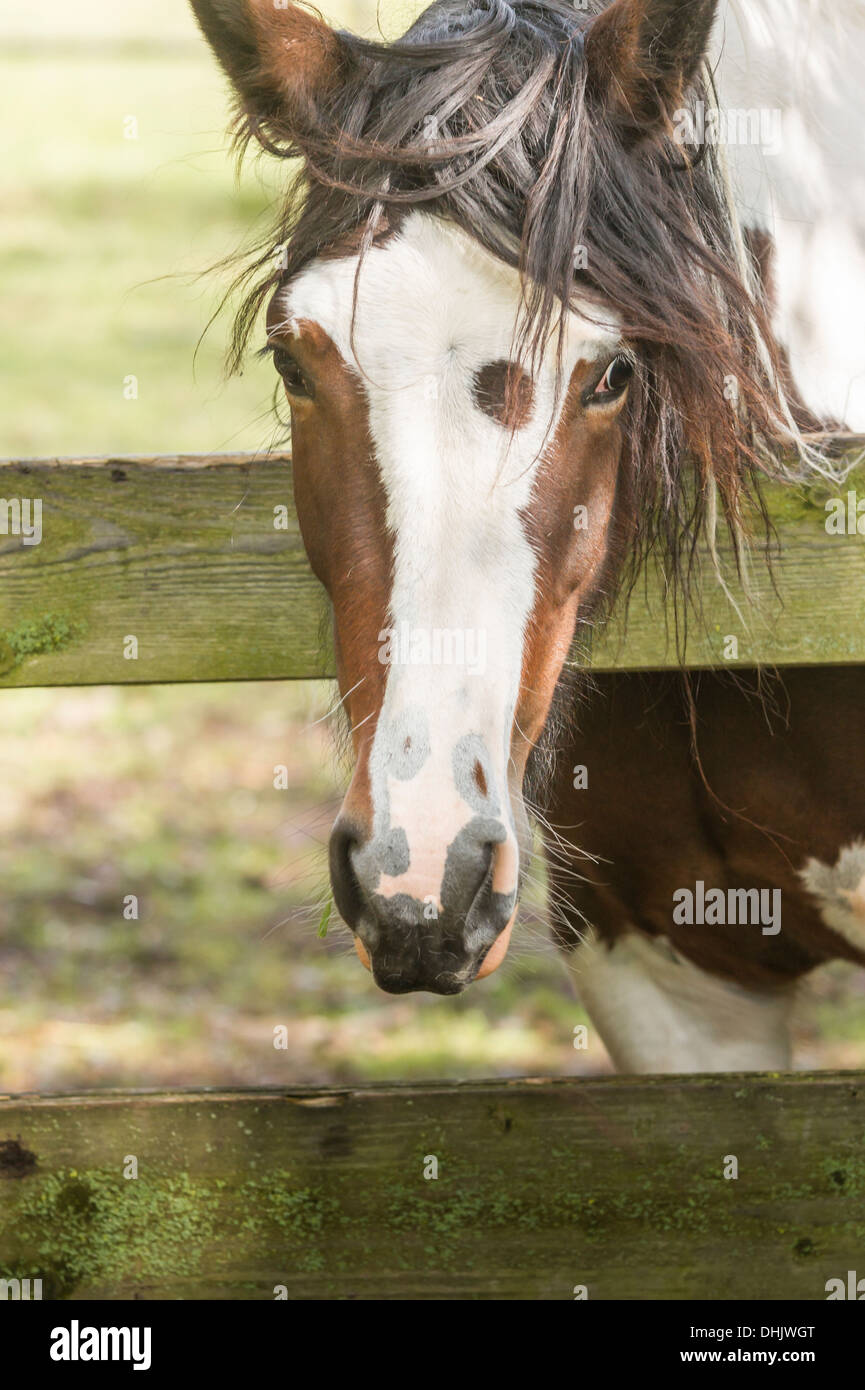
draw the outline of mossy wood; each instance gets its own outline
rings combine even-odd
[[[307,564],[293,506],[288,454],[0,462],[0,686],[312,677],[333,674],[326,601]],[[781,552],[775,566],[776,593],[758,548],[750,560],[754,607],[749,607],[733,577],[729,583],[740,612],[725,597],[705,557],[702,569],[703,622],[691,622],[685,657],[690,666],[865,662],[865,535],[828,533],[826,503],[833,497],[865,499],[865,439],[840,438],[835,451],[857,466],[842,487],[774,488],[768,494]],[[617,617],[587,645],[575,648],[574,659],[601,670],[655,668],[677,664],[674,626],[663,602],[664,583],[653,566],[634,594],[626,630]],[[28,546],[6,521],[9,500],[41,499],[42,540]]]
[[[291,1299],[573,1299],[576,1286],[586,1286],[589,1299],[826,1299],[825,1282],[862,1268],[865,1231],[865,1073],[543,1080],[346,1089],[3,1098],[0,1102],[0,1278],[43,1279],[43,1298],[273,1299],[280,1285]]]

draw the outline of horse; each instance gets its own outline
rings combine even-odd
[[[736,151],[705,137],[706,112],[722,116],[724,92],[745,95],[754,70],[742,62],[756,21],[715,0],[435,0],[395,43],[338,32],[296,0],[191,0],[198,24],[234,88],[236,138],[293,163],[276,224],[245,271],[232,357],[238,363],[259,320],[290,410],[296,511],[309,561],[331,600],[337,673],[354,769],[329,841],[332,895],[361,961],[384,991],[455,994],[499,968],[508,951],[538,817],[546,845],[553,933],[574,966],[577,989],[616,1066],[636,1072],[789,1067],[789,1011],[799,977],[831,957],[865,964],[865,727],[856,670],[793,671],[768,703],[764,685],[749,694],[726,673],[621,675],[592,681],[566,665],[574,637],[602,622],[652,553],[661,559],[674,604],[691,604],[694,549],[725,527],[736,544],[754,524],[767,530],[763,487],[828,468],[813,439],[841,407],[807,400],[808,345],[779,337],[793,246],[775,261],[753,150],[744,151],[751,217],[737,203]],[[716,55],[725,43],[739,60],[728,80]],[[758,0],[768,22],[780,0]]]

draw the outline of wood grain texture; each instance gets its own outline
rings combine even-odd
[[[839,1074],[543,1080],[348,1089],[1,1098],[0,1103],[0,1278],[43,1278],[43,1297],[272,1299],[278,1284],[294,1299],[573,1299],[575,1285],[587,1285],[589,1299],[825,1299],[825,1281],[861,1267],[865,1241],[865,1074]],[[738,1179],[722,1176],[729,1154],[738,1158]],[[429,1155],[438,1158],[438,1179],[423,1179]],[[122,1176],[130,1154],[138,1159],[138,1178]]]
[[[323,675],[330,667],[326,603],[306,561],[292,503],[290,461],[284,454],[259,459],[243,456],[38,462],[0,466],[0,496],[43,498],[43,541],[27,548],[17,538],[0,536],[0,682],[9,686],[240,679]],[[274,529],[275,507],[287,508],[288,529]],[[138,659],[124,657],[127,636],[138,638]]]
[[[308,568],[292,502],[289,455],[273,454],[0,462],[0,499],[42,499],[41,544],[26,546],[19,535],[4,534],[6,510],[0,501],[0,686],[317,677],[333,673],[326,597]],[[684,658],[690,666],[865,662],[865,535],[827,535],[825,503],[831,495],[855,489],[865,499],[865,467],[860,466],[840,490],[821,484],[806,491],[772,489],[770,500],[780,546],[773,583],[760,556],[752,558],[753,606],[730,580],[740,613],[724,597],[708,563],[702,563],[703,622],[692,622]],[[678,664],[662,577],[651,568],[632,599],[626,628],[620,615],[574,650],[574,659],[601,670],[658,668]],[[865,439],[847,439],[838,445],[850,462],[862,456]],[[732,634],[739,642],[737,659],[724,658],[725,640]],[[275,508],[285,508],[286,528],[275,528]],[[137,659],[127,657],[129,636],[137,639]]]
[[[746,560],[746,583],[739,582],[729,541],[719,533],[718,553],[729,595],[725,595],[706,550],[697,551],[697,591],[701,596],[702,615],[688,614],[684,658],[690,667],[726,666],[852,664],[865,662],[865,438],[837,437],[837,458],[851,467],[850,475],[840,487],[821,479],[807,487],[769,487],[765,492],[773,530],[767,565],[765,547],[755,536]],[[659,668],[677,665],[673,606],[665,600],[667,585],[658,565],[650,562],[626,615],[621,607],[590,647],[589,663],[598,670]],[[838,536],[827,531],[827,504],[833,499],[847,500],[850,493],[862,505],[862,530]],[[739,655],[731,659],[724,654],[730,637],[735,637]]]

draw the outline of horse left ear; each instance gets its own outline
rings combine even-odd
[[[585,54],[589,72],[589,89],[612,108],[626,138],[636,139],[668,127],[705,56],[719,0],[615,0],[589,25],[585,39]]]
[[[317,14],[293,0],[191,0],[191,5],[202,32],[231,81],[253,129],[283,140],[301,127],[315,106],[337,87],[351,60],[346,44]]]

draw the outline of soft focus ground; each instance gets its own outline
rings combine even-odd
[[[313,723],[325,710],[325,688],[310,684],[3,692],[0,737],[0,974],[0,1089],[48,1089],[92,1085],[202,1085],[533,1073],[562,1074],[605,1067],[603,1050],[589,1030],[589,1050],[573,1049],[573,1026],[585,1021],[564,968],[547,944],[542,921],[529,903],[509,959],[499,972],[456,999],[384,996],[375,989],[335,922],[322,940],[317,934],[325,892],[325,843],[341,780],[324,723]],[[842,970],[822,976],[803,1015],[799,1065],[862,1065],[862,975]],[[274,768],[289,767],[288,789],[274,789]],[[138,920],[124,919],[124,900],[138,898]],[[274,1049],[274,1028],[285,1027],[286,1048]]]
[[[588,1050],[573,1049],[573,1028],[584,1021],[566,971],[547,944],[536,885],[506,966],[459,998],[387,997],[376,991],[336,923],[322,940],[316,931],[326,891],[324,843],[342,783],[321,718],[333,697],[327,686],[260,685],[0,692],[0,1088],[45,1090],[100,1085],[210,1085],[583,1071],[607,1067],[604,1050],[590,1029]],[[224,151],[225,91],[179,0],[8,1],[0,16],[4,196],[0,243],[3,321],[0,325],[0,455],[203,451],[264,447],[273,437],[270,372],[254,361],[242,379],[223,383],[220,366],[227,324],[219,320],[193,361],[197,340],[219,299],[225,275],[194,276],[254,233],[268,201],[273,174],[252,168],[236,187]],[[807,990],[797,1035],[798,1066],[865,1066],[865,976],[841,968],[821,974]],[[323,6],[328,16],[375,33],[374,11],[358,2]],[[419,4],[382,8],[382,28],[392,35]],[[289,789],[273,789],[277,764],[289,767]],[[124,399],[123,380],[138,377],[138,400]],[[123,917],[128,896],[138,898],[138,919]],[[128,116],[137,121],[137,140],[123,138]],[[274,1029],[282,1026],[286,1047],[274,1048]]]
[[[376,990],[335,921],[323,939],[317,935],[325,893],[325,842],[336,804],[338,777],[325,723],[312,723],[323,711],[324,688],[309,684],[3,693],[2,700],[0,815],[0,966],[4,984],[0,1018],[0,1088],[50,1088],[89,1084],[212,1084],[561,1072],[602,1065],[600,1045],[577,1052],[572,1029],[583,1020],[568,980],[531,909],[507,967],[460,998],[387,997]],[[289,788],[274,789],[274,769],[289,767]],[[138,920],[124,919],[124,900],[138,898]],[[285,1026],[287,1047],[274,1049],[274,1028]]]

